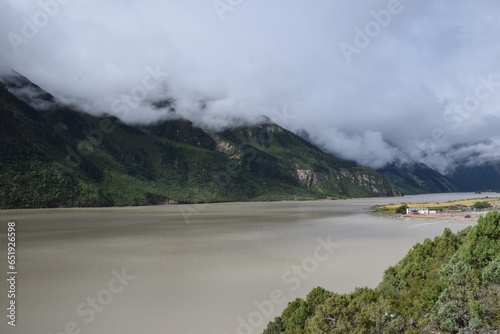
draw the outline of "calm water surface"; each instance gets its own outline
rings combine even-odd
[[[0,325],[0,333],[106,333],[178,333],[201,334],[222,333],[258,333],[296,297],[305,297],[314,286],[322,286],[335,292],[348,292],[359,286],[375,287],[379,283],[386,268],[401,259],[415,243],[441,234],[445,226],[457,231],[471,224],[466,222],[407,221],[369,215],[371,205],[404,202],[431,202],[498,195],[461,193],[408,196],[400,198],[383,198],[304,202],[234,203],[191,206],[170,206],[82,209],[0,210],[2,254],[5,254],[7,221],[17,221],[17,327],[7,326],[5,310]],[[8,301],[6,280],[0,282],[1,309],[6,310]],[[6,276],[7,262],[3,259],[1,268]]]

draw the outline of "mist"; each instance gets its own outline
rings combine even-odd
[[[21,1],[7,0],[0,3],[0,71],[16,70],[65,103],[70,103],[93,115],[112,114],[127,122],[148,124],[167,119],[186,118],[203,128],[219,131],[225,128],[258,123],[264,115],[293,132],[306,131],[313,142],[330,152],[373,168],[380,168],[388,163],[411,158],[446,173],[452,170],[454,164],[474,155],[469,165],[500,158],[498,130],[500,98],[500,2],[492,0],[478,2],[464,1],[335,1],[318,0],[313,3],[295,0],[285,2],[271,1],[181,0],[75,1],[63,0]],[[485,141],[491,144],[471,145],[456,151],[457,144]]]

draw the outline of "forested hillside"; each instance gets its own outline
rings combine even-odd
[[[360,288],[349,294],[338,294],[319,287],[311,291],[306,299],[298,299],[290,303],[280,316],[268,325],[265,334],[372,333],[404,333],[408,334],[425,333],[500,333],[500,212],[494,211],[480,218],[477,225],[465,229],[455,234],[448,229],[440,236],[432,240],[428,239],[414,246],[398,264],[386,270],[383,280],[376,289]]]
[[[392,196],[397,194],[379,173],[323,152],[313,145],[277,125],[265,121],[260,125],[238,128],[217,133],[195,127],[191,122],[182,119],[163,121],[153,125],[128,125],[111,116],[96,117],[75,110],[69,106],[58,103],[55,98],[22,76],[14,75],[0,81],[0,209],[17,208],[66,207],[149,205],[147,204],[271,200],[294,200],[339,197]]]

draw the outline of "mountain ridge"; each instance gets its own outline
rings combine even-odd
[[[112,116],[92,116],[60,103],[51,95],[22,76],[12,76],[0,84],[0,115],[2,122],[0,170],[2,175],[0,183],[0,208],[107,206],[266,200],[289,200],[400,195],[379,173],[322,151],[312,144],[281,127],[271,123],[212,132],[195,127],[190,121],[180,119],[165,121],[151,125],[129,125]]]
[[[383,175],[386,179],[396,191],[403,195],[443,192],[456,192],[464,189],[448,177],[431,168],[423,163],[415,161],[398,146],[395,144],[384,140],[386,145],[399,153],[396,161],[390,163],[386,163],[383,167],[375,168],[376,171]],[[301,130],[297,134],[306,140],[310,140],[310,135],[307,131]],[[325,152],[328,149],[324,148]]]
[[[403,194],[433,193],[446,192],[456,192],[463,189],[449,178],[441,174],[433,169],[422,163],[416,162],[412,160],[404,162],[391,163],[382,168],[376,170],[383,175],[389,183],[390,183],[399,191]]]

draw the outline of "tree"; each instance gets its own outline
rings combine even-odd
[[[484,201],[480,201],[476,202],[471,206],[475,209],[479,210],[484,209],[492,207],[491,206],[490,202]]]
[[[341,295],[335,293],[321,305],[317,307],[312,318],[307,321],[306,334],[326,333],[331,334],[353,334],[373,333],[377,327],[377,314],[373,314],[378,310],[373,305],[379,303],[380,294],[376,291],[368,288],[357,288],[353,293]]]
[[[479,301],[475,306],[480,316],[487,324],[493,328],[500,328],[500,256],[497,256],[483,271],[482,275],[483,283],[479,295]]]
[[[263,334],[280,334],[285,331],[285,327],[283,323],[283,321],[281,317],[276,317],[274,320],[269,323]]]
[[[282,316],[281,316],[285,330],[285,334],[305,334],[304,328],[307,319],[312,315],[313,309],[305,300],[298,298],[297,299],[289,303],[287,307],[283,312]]]
[[[428,316],[433,328],[447,332],[456,333],[468,330],[480,329],[481,323],[477,318],[475,314],[471,311],[470,307],[474,302],[476,290],[479,285],[479,280],[475,277],[473,268],[457,256],[454,256],[451,260],[440,269],[439,274],[441,280],[446,287],[440,295],[434,306],[433,312]]]
[[[396,213],[401,214],[406,214],[406,210],[408,209],[408,205],[404,204],[400,206],[396,209]]]
[[[465,242],[458,251],[461,258],[476,269],[482,269],[488,265],[500,252],[500,212],[496,211],[492,211],[485,216],[479,218],[477,225],[470,232]]]
[[[376,289],[360,288],[349,294],[338,294],[316,287],[305,300],[298,299],[288,305],[282,315],[269,324],[265,334],[399,334],[438,333],[457,334],[471,332],[477,334],[495,333],[500,327],[500,212],[493,211],[479,219],[477,225],[469,227],[455,234],[449,229],[445,229],[443,235],[416,245],[397,265],[386,270],[383,281]]]

